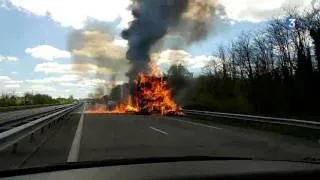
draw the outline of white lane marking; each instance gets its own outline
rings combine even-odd
[[[168,135],[168,133],[158,129],[151,126],[148,127],[151,128],[153,130],[163,134]]]
[[[86,108],[85,106],[84,106],[79,122],[77,128],[72,144],[71,148],[70,149],[68,157],[67,162],[77,162],[79,157],[80,145],[80,141],[81,141],[83,125],[84,117],[84,112]]]
[[[192,122],[187,121],[174,118],[169,118],[169,119],[182,122],[187,123],[194,125],[205,127],[219,130],[223,130],[223,128],[212,126],[211,126],[204,124]]]

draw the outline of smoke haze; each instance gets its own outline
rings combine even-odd
[[[126,57],[126,47],[122,46],[115,42],[117,34],[114,30],[111,25],[100,23],[92,23],[83,29],[72,32],[69,37],[69,49],[72,54],[73,60],[74,61],[73,68],[75,71],[90,72],[94,69],[84,69],[82,65],[85,64],[90,64],[97,67],[97,71],[95,71],[95,77],[107,81],[103,88],[106,95],[112,87],[112,83],[116,81],[127,81],[126,73],[130,70],[130,64]],[[110,73],[107,75],[99,71],[100,68],[105,69],[109,69]]]

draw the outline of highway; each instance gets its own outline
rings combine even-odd
[[[175,156],[207,155],[212,156],[243,157],[248,157],[256,159],[291,160],[301,160],[308,157],[315,157],[320,158],[320,143],[277,134],[270,132],[266,132],[223,125],[209,125],[192,122],[187,118],[171,117],[165,117],[158,115],[147,116],[139,115],[93,114],[84,114],[82,108],[74,112],[59,125],[48,132],[46,137],[36,136],[36,141],[31,143],[27,140],[19,144],[18,149],[16,153],[12,153],[11,148],[0,153],[0,169],[23,167],[40,166],[46,164],[85,161],[104,160],[122,158],[152,157]],[[43,141],[44,142],[35,152],[32,144]]]
[[[110,158],[154,157],[155,156],[176,156],[199,155],[264,158],[271,159],[293,159],[316,153],[319,158],[320,153],[319,148],[313,149],[307,149],[288,143],[283,143],[284,139],[278,136],[265,136],[265,134],[242,131],[238,129],[224,126],[209,126],[200,124],[188,123],[179,118],[175,118],[156,116],[113,115],[112,115],[88,115],[84,116],[83,131],[80,147],[79,161],[94,160],[98,160]]]
[[[29,116],[46,112],[54,110],[68,106],[66,105],[57,105],[55,106],[50,106],[38,108],[27,109],[14,111],[4,112],[0,113],[0,124],[15,120],[21,118]]]

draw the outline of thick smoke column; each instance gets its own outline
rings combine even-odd
[[[127,75],[131,78],[134,78],[138,72],[146,72],[149,59],[149,52],[153,44],[157,42],[161,38],[165,35],[169,26],[177,23],[183,13],[187,7],[189,1],[183,0],[134,0],[132,7],[132,14],[135,19],[131,24],[130,28],[122,32],[123,38],[128,40],[129,48],[127,52],[127,58],[131,61],[133,66],[131,72]]]
[[[148,72],[148,63],[150,60],[149,54],[152,47],[155,43],[167,34],[170,30],[176,33],[184,27],[193,32],[188,33],[186,37],[187,41],[199,40],[199,37],[204,37],[207,32],[206,26],[208,18],[212,15],[212,8],[214,10],[215,0],[133,0],[133,3],[131,7],[134,18],[130,25],[129,29],[122,32],[122,37],[128,41],[129,48],[127,52],[127,57],[131,62],[132,68],[128,75],[131,80],[136,77],[139,72]],[[184,37],[185,33],[180,34]],[[195,28],[196,26],[201,29]],[[182,30],[186,32],[186,29]]]

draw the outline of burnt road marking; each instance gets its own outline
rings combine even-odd
[[[79,121],[75,135],[73,140],[72,145],[70,149],[68,157],[67,162],[77,162],[79,157],[80,143],[82,135],[83,124],[84,118],[84,112],[86,108],[85,105],[84,105],[82,113]]]
[[[205,124],[198,123],[187,121],[174,118],[167,117],[169,118],[167,119],[169,119],[182,122],[194,125],[199,126],[210,128],[219,130],[223,130],[223,128],[218,127],[214,126],[210,126]]]
[[[158,129],[151,126],[148,127],[153,130],[163,134],[168,135],[168,133],[164,131]]]

